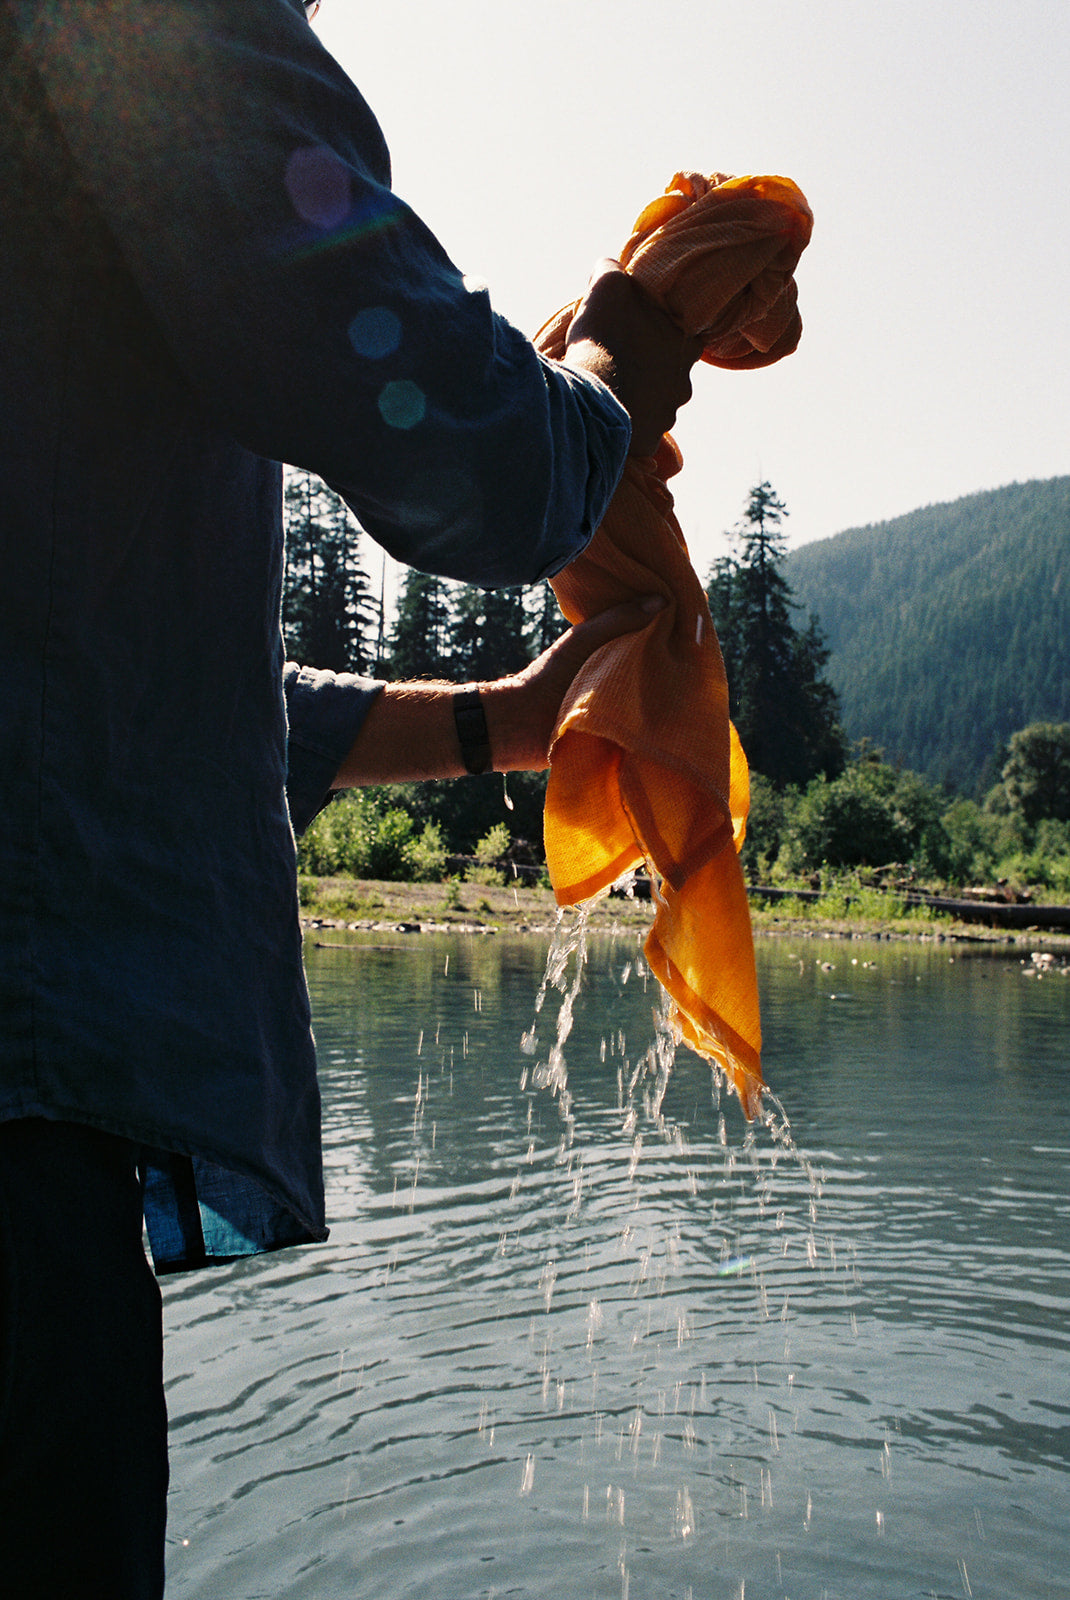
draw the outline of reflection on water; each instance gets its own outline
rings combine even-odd
[[[533,1053],[523,1050],[547,956],[542,940],[330,935],[307,953],[322,1068],[330,1242],[167,1283],[169,1394],[174,1436],[169,1595],[182,1596],[436,1597],[569,1596],[865,1600],[977,1595],[1052,1600],[1067,1593],[1070,1444],[1070,1198],[1070,977],[1024,978],[1019,961],[967,949],[795,940],[759,944],[768,1076],[789,1115],[797,1152],[745,1124],[704,1063],[682,1050],[666,1083],[642,1065],[656,1036],[657,991],[630,941],[593,941],[567,1044],[567,1098],[536,1084],[555,1026],[548,1000]]]

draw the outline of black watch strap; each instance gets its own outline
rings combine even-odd
[[[466,689],[455,691],[452,701],[456,730],[461,753],[467,771],[474,776],[491,770],[492,758],[489,737],[485,714],[478,690]]]

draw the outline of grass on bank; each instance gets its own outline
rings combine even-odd
[[[533,931],[551,930],[558,914],[552,890],[540,884],[524,884],[521,880],[471,881],[454,874],[436,883],[353,879],[344,875],[318,876],[303,873],[299,880],[300,911],[305,919],[369,926],[400,923],[460,927],[470,926]],[[606,897],[596,907],[590,923],[595,929],[646,928],[650,921],[650,904],[626,898]]]
[[[920,937],[950,932],[965,926],[949,914],[924,905],[910,906],[896,893],[841,880],[827,886],[815,901],[791,895],[774,902],[751,900],[752,923],[756,931],[774,932],[800,927],[843,928],[852,932]]]
[[[298,881],[302,914],[307,920],[366,925],[407,923],[453,926],[471,925],[521,930],[543,930],[551,928],[558,913],[551,889],[541,884],[526,884],[518,880],[493,882],[465,881],[455,874],[435,883],[356,879],[342,874],[318,875],[303,873]],[[947,915],[905,905],[901,897],[845,879],[829,882],[816,901],[791,896],[772,903],[752,900],[752,920],[756,932],[769,934],[813,930],[909,937],[951,935],[965,927]],[[653,915],[650,902],[617,895],[603,897],[592,910],[591,927],[601,930],[646,929]],[[983,936],[983,930],[970,926],[971,937]]]

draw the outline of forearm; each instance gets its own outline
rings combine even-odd
[[[562,702],[578,671],[594,652],[620,635],[649,625],[666,603],[662,595],[653,595],[614,607],[569,630],[520,673],[477,685],[487,725],[491,765],[493,771],[542,770],[548,766],[550,746]],[[461,776],[467,772],[452,705],[458,684],[411,682],[385,685],[371,706],[332,784],[336,788]]]
[[[386,684],[371,707],[352,746],[333,783],[334,789],[389,783],[451,778],[467,773],[452,706],[459,686],[446,683],[413,682]],[[487,725],[493,771],[545,768],[549,730],[540,730],[536,720],[524,715],[523,692],[514,679],[464,687],[478,687]]]

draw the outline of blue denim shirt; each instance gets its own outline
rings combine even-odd
[[[360,681],[283,669],[279,622],[282,553],[280,461],[289,460],[327,478],[390,553],[424,569],[490,586],[535,581],[581,550],[603,513],[628,449],[628,419],[596,381],[545,362],[466,280],[391,187],[385,143],[371,112],[289,0],[111,0],[0,0],[0,405],[0,572],[0,1116],[69,1119],[123,1134],[150,1150],[146,1208],[158,1267],[324,1237],[318,1091],[301,956],[287,765],[298,824],[316,811],[375,691]]]

